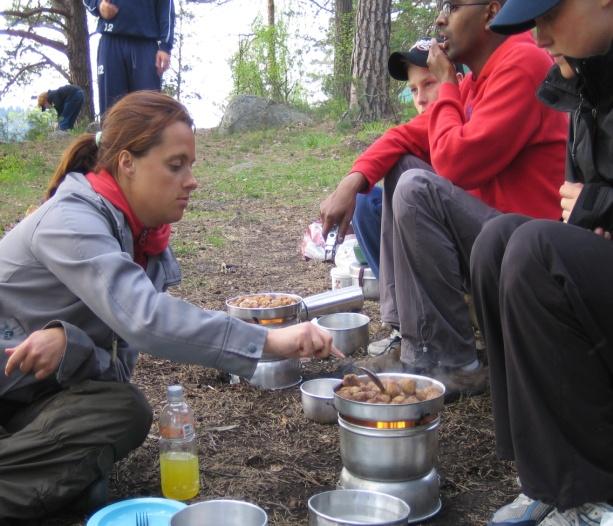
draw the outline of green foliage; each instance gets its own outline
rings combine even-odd
[[[30,127],[26,135],[28,140],[38,140],[45,137],[53,130],[58,118],[57,113],[54,109],[43,112],[39,110],[29,110],[27,116],[27,120]]]
[[[277,102],[299,104],[306,105],[304,92],[299,83],[291,83],[290,79],[291,73],[289,52],[287,47],[288,35],[286,25],[281,21],[273,26],[264,25],[260,19],[256,19],[252,27],[253,35],[247,39],[242,39],[239,43],[239,50],[233,56],[230,61],[233,83],[233,94],[248,94],[268,98]],[[300,60],[293,56],[291,61],[293,68],[300,67]]]

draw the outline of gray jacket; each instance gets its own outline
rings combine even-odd
[[[71,172],[60,186],[55,196],[13,228],[0,242],[0,397],[27,402],[43,392],[51,391],[87,379],[129,382],[139,351],[174,361],[218,368],[247,378],[252,375],[262,352],[267,332],[265,328],[245,323],[220,312],[204,310],[166,293],[167,287],[181,281],[179,267],[170,249],[149,260],[146,272],[133,261],[131,232],[123,214],[93,190],[83,175]],[[17,371],[7,378],[3,373],[6,360],[4,349],[15,346],[34,330],[62,325],[67,337],[67,349],[56,375],[41,381]]]

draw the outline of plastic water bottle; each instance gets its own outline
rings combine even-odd
[[[181,385],[172,385],[167,388],[168,403],[164,407],[160,416],[159,426],[160,438],[160,469],[162,493],[167,498],[179,500],[186,500],[198,495],[200,487],[199,466],[193,412],[184,399],[183,389]]]

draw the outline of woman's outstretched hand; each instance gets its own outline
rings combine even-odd
[[[5,349],[5,353],[9,356],[5,368],[5,375],[9,376],[14,371],[18,369],[24,374],[33,374],[37,380],[41,380],[54,373],[58,368],[66,348],[66,336],[63,328],[58,327],[34,331],[21,343],[15,347]]]
[[[332,344],[332,338],[330,334],[309,322],[305,322],[300,324],[277,329],[270,329],[265,343],[264,351],[269,354],[284,358],[299,357],[309,357],[324,358],[332,355],[342,358],[346,357]]]

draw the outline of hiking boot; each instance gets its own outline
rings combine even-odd
[[[476,360],[466,366],[452,369],[446,368],[438,368],[430,372],[426,371],[421,373],[427,376],[433,377],[444,384],[446,389],[445,396],[445,403],[449,403],[454,401],[461,397],[467,397],[482,394],[487,390],[489,383],[489,367],[485,366],[481,361]]]
[[[533,526],[545,523],[541,522],[551,511],[554,507],[540,501],[534,500],[521,492],[518,497],[512,502],[502,507],[496,511],[487,526]]]
[[[378,356],[371,356],[354,362],[355,366],[365,367],[376,373],[409,373],[414,372],[411,368],[400,360],[401,349],[399,344],[394,346],[389,350]]]
[[[561,512],[555,509],[540,522],[540,526],[600,526],[603,515],[608,512],[613,512],[613,505],[602,502],[598,503],[587,503],[577,507]]]
[[[368,345],[367,351],[369,356],[379,356],[388,352],[396,348],[399,348],[401,344],[401,335],[398,329],[393,328],[389,336],[383,339],[373,342]]]

